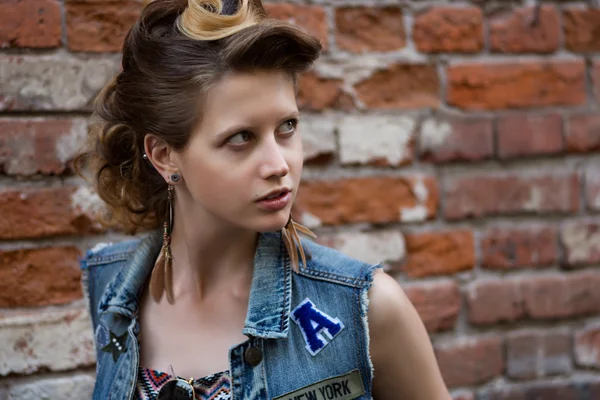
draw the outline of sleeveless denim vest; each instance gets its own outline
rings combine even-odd
[[[371,399],[372,366],[369,355],[369,343],[366,313],[368,305],[367,291],[371,284],[374,270],[378,267],[357,261],[329,248],[303,240],[308,257],[306,266],[301,265],[298,273],[293,272],[280,233],[260,234],[254,261],[254,271],[245,325],[242,332],[249,339],[229,349],[232,399],[238,400],[328,400]],[[93,400],[128,400],[133,398],[139,363],[139,345],[138,300],[162,246],[162,235],[157,230],[142,240],[138,239],[114,244],[99,245],[89,251],[81,262],[84,292],[89,302],[94,331],[97,360]]]

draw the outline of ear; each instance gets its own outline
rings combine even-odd
[[[178,169],[175,163],[174,157],[174,152],[168,144],[153,134],[146,134],[144,138],[144,149],[149,161],[165,180],[168,184],[170,181],[170,177],[174,172],[178,172]]]

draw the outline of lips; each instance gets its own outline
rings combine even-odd
[[[271,192],[256,201],[271,200],[277,198],[286,194],[290,192],[292,190],[285,188],[280,188],[282,189],[277,189]]]

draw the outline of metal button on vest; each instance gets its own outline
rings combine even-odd
[[[258,365],[262,360],[263,356],[262,352],[259,348],[255,347],[249,347],[245,352],[244,356],[245,360],[249,365],[254,366]]]

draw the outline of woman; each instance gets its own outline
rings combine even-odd
[[[449,399],[426,332],[419,317],[396,282],[377,267],[363,263],[299,237],[298,232],[311,233],[291,219],[291,209],[298,190],[303,158],[294,85],[297,74],[308,69],[322,51],[318,40],[288,24],[268,19],[259,0],[156,0],[148,4],[124,41],[122,71],[100,94],[96,108],[97,120],[90,132],[89,149],[76,160],[77,169],[90,168],[97,191],[108,206],[105,222],[133,232],[140,229],[153,231],[144,239],[99,246],[89,251],[82,262],[84,289],[89,299],[97,350],[97,377],[93,399],[370,399]]]

